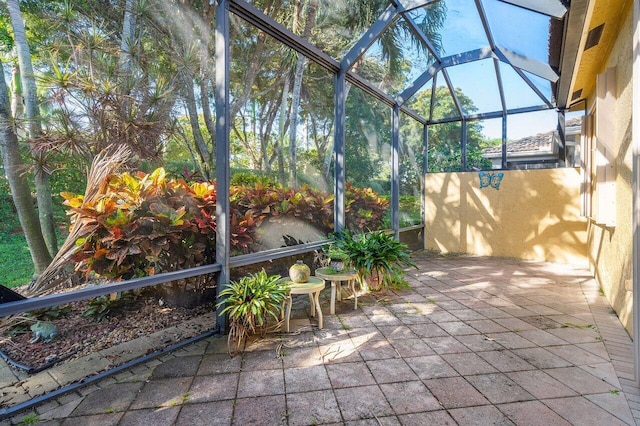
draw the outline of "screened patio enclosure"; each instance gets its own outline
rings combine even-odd
[[[235,251],[230,220],[218,221],[217,250],[222,282],[227,282],[230,268],[304,252],[318,247],[326,238],[327,231],[349,228],[357,230],[388,229],[398,234],[423,229],[421,176],[430,171],[448,172],[490,169],[491,165],[481,156],[483,126],[496,128],[493,143],[501,144],[503,169],[507,163],[506,141],[512,129],[525,123],[542,131],[550,116],[562,142],[565,105],[557,102],[564,30],[568,9],[558,0],[531,1],[527,0],[351,1],[246,2],[239,0],[220,0],[216,16],[216,171],[220,219],[228,217],[229,186],[255,171],[287,188],[309,188],[303,197],[325,195],[334,199],[321,208],[331,221],[296,212],[290,203],[280,209],[278,218],[263,222],[257,234],[260,243],[248,254]],[[558,156],[561,163],[565,154],[561,146]]]
[[[209,137],[212,149],[204,167],[214,171],[216,194],[215,263],[11,303],[0,307],[0,315],[5,316],[208,274],[217,274],[217,292],[234,278],[233,271],[246,266],[259,266],[276,259],[308,255],[326,243],[329,232],[345,229],[361,232],[380,230],[393,232],[398,239],[415,239],[417,247],[424,247],[421,237],[424,230],[424,177],[426,173],[491,170],[491,162],[481,156],[484,147],[502,145],[502,168],[507,168],[507,141],[521,125],[539,133],[551,124],[560,137],[559,163],[564,162],[564,114],[581,101],[579,95],[570,101],[567,91],[572,70],[578,45],[568,30],[572,16],[565,0],[252,0],[216,0],[214,17],[208,21],[177,2],[158,2],[158,13],[175,26],[176,38],[184,44],[183,62],[173,64],[194,73],[185,91],[207,93],[216,108],[189,111],[190,117],[202,115],[213,124]],[[207,68],[199,77],[216,83],[198,88],[194,62],[207,63]],[[225,317],[218,314],[215,333],[226,330]],[[493,129],[491,138],[482,133],[485,128]]]
[[[216,179],[216,207],[215,262],[191,268],[8,304],[0,308],[3,316],[207,274],[218,274],[217,283],[229,283],[232,269],[307,254],[324,245],[330,232],[347,228],[356,231],[389,230],[402,239],[413,238],[417,247],[423,247],[423,177],[426,172],[472,171],[492,168],[490,161],[480,155],[487,140],[481,133],[483,127],[495,128],[493,143],[502,144],[502,163],[507,164],[506,142],[513,129],[525,125],[535,129],[551,115],[563,142],[564,113],[569,107],[562,92],[571,76],[561,76],[561,64],[575,62],[575,42],[565,28],[572,15],[559,0],[434,0],[372,1],[333,0],[267,1],[219,0],[206,18],[176,4],[160,3],[154,13],[174,24],[184,50],[175,65],[190,72],[196,57],[206,66],[199,76],[215,83],[213,92],[202,82],[201,97],[209,96],[216,108],[189,111],[190,118],[200,114],[212,124],[209,143],[214,146],[204,164]],[[194,85],[183,89],[193,95],[199,78],[193,74]],[[218,330],[225,330],[224,317],[218,316]]]
[[[33,298],[0,306],[0,314],[4,316],[207,274],[218,274],[217,283],[228,283],[235,268],[308,253],[325,244],[329,232],[346,228],[358,231],[388,229],[400,237],[413,234],[418,246],[424,223],[422,176],[429,171],[469,171],[492,167],[481,158],[482,126],[497,127],[505,165],[507,137],[517,117],[536,127],[542,113],[552,112],[561,136],[566,105],[555,100],[564,80],[559,71],[560,57],[571,57],[561,47],[568,9],[556,0],[329,1],[264,1],[220,0],[215,6],[214,33],[201,16],[166,2],[156,12],[174,23],[185,46],[182,66],[189,67],[195,55],[208,64],[208,78],[215,80],[215,110],[199,112],[215,124],[215,134],[209,135],[214,147],[206,165],[215,171],[217,193],[215,262],[203,266],[117,282],[110,285]],[[250,247],[243,232],[256,217],[260,220]],[[224,316],[218,316],[217,330],[225,330]]]

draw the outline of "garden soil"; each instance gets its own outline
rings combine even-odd
[[[22,316],[12,318],[14,324],[19,322],[18,326],[0,326],[0,349],[11,362],[19,364],[26,370],[37,371],[61,362],[69,361],[156,332],[211,312],[216,309],[213,301],[191,309],[163,305],[154,295],[143,293],[131,301],[127,301],[119,310],[100,322],[82,315],[89,306],[87,301],[76,302],[69,305],[70,309],[64,317],[50,320],[59,329],[59,334],[50,342],[29,343],[33,336],[29,326],[35,322],[33,318]],[[162,346],[148,350],[151,352],[162,348]],[[182,336],[186,338],[193,336]]]

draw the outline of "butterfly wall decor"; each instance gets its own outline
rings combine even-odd
[[[479,172],[480,188],[484,188],[490,186],[499,191],[500,184],[505,174],[501,172],[496,173],[492,172],[487,172],[483,171]]]

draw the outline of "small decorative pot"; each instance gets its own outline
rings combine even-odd
[[[330,267],[336,271],[336,272],[340,272],[344,270],[344,261],[340,259],[335,259],[337,260],[331,259],[330,262]]]
[[[290,267],[289,272],[290,279],[295,283],[302,283],[307,282],[310,276],[310,268],[305,264],[304,264],[302,260],[298,260],[295,264]]]

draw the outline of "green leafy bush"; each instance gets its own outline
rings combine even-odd
[[[406,245],[396,240],[393,235],[380,231],[368,233],[354,234],[347,230],[333,234],[334,245],[349,255],[350,263],[357,271],[362,284],[365,280],[371,281],[373,290],[391,287],[400,288],[409,286],[404,277],[403,267],[416,267],[410,257],[410,253]]]
[[[84,232],[76,241],[77,251],[73,257],[77,270],[88,276],[93,273],[109,278],[126,279],[188,268],[212,263],[215,258],[216,225],[215,221],[216,195],[215,184],[204,182],[187,183],[183,180],[169,180],[162,168],[150,174],[139,173],[135,174],[124,173],[112,176],[102,187],[100,196],[94,202],[85,203],[82,195],[62,193],[66,205],[70,207],[69,214],[75,214],[75,221],[82,221]],[[231,223],[231,252],[248,253],[255,242],[253,236],[255,225],[252,215],[241,212],[232,206]]]
[[[129,292],[116,293],[115,297],[111,297],[107,295],[96,297],[88,302],[88,308],[83,313],[83,317],[88,317],[97,322],[100,322],[106,320],[112,316],[121,315],[128,303],[134,299],[134,295]]]
[[[362,232],[368,230],[375,230],[383,227],[385,216],[388,211],[390,204],[388,200],[381,196],[370,188],[354,188],[350,183],[346,183],[346,204],[345,209],[346,223],[351,230]]]
[[[267,186],[257,183],[253,187],[239,186],[231,188],[231,205],[242,211],[252,215],[258,227],[265,221],[285,226],[299,220],[325,234],[333,232],[334,208],[334,195],[328,192],[316,190],[304,185],[297,189],[285,188],[277,186]],[[369,188],[355,188],[347,183],[345,213],[347,222],[354,231],[362,232],[372,229],[378,229],[383,226],[385,215],[389,207],[389,201],[381,197]]]
[[[269,318],[273,318],[277,321],[288,292],[288,287],[279,283],[280,275],[268,275],[264,269],[257,273],[246,276],[232,283],[218,294],[221,299],[218,305],[225,306],[221,313],[227,313],[231,322],[241,322],[250,333],[254,333],[266,325]]]
[[[239,280],[230,283],[219,295],[218,307],[225,306],[220,313],[229,315],[230,331],[228,339],[229,347],[229,353],[233,356],[240,350],[244,341],[249,334],[265,331],[269,318],[279,321],[279,315],[283,307],[289,291],[288,287],[280,283],[280,275],[268,275],[263,268],[260,272],[243,277]]]
[[[251,171],[232,171],[230,182],[230,185],[235,186],[253,186],[257,184],[270,187],[277,187],[278,185],[275,175],[273,175],[262,173],[258,173]]]
[[[86,203],[82,195],[62,193],[73,221],[81,221],[84,229],[75,242],[77,249],[72,259],[76,262],[76,270],[88,276],[93,274],[112,279],[126,279],[188,268],[212,263],[215,259],[216,228],[215,213],[217,194],[215,183],[203,182],[188,183],[182,179],[170,179],[161,167],[152,173],[123,173],[111,176],[102,186],[100,195]],[[313,227],[326,234],[333,230],[334,195],[304,186],[296,189],[256,184],[252,186],[236,185],[230,187],[230,247],[232,254],[250,253],[260,244],[256,232],[257,228],[268,222],[283,228],[300,222]],[[369,189],[354,188],[349,185],[346,190],[348,198],[346,212],[354,229],[360,232],[380,226],[389,203]]]
[[[36,320],[43,321],[51,321],[57,319],[64,318],[68,316],[71,310],[71,305],[67,305],[62,307],[57,306],[53,307],[33,310],[26,313],[25,316],[31,317]]]

